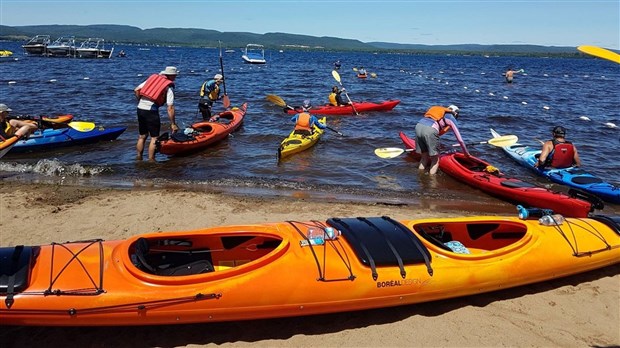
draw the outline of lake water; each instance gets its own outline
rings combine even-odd
[[[233,105],[248,102],[248,111],[243,126],[229,138],[202,152],[183,157],[158,156],[157,165],[134,161],[137,135],[136,106],[133,88],[149,76],[172,64],[181,70],[176,85],[177,124],[182,127],[200,119],[197,109],[198,91],[203,81],[219,72],[219,50],[215,48],[152,47],[148,50],[132,46],[116,46],[115,53],[124,48],[128,57],[94,60],[22,56],[21,43],[2,42],[0,48],[14,51],[18,60],[0,64],[0,101],[10,106],[15,114],[46,115],[73,114],[76,120],[91,121],[107,127],[124,126],[129,128],[116,141],[28,154],[8,154],[0,160],[0,177],[8,180],[132,187],[156,186],[236,192],[259,195],[318,195],[326,198],[395,203],[442,200],[495,203],[500,201],[441,174],[434,178],[418,174],[417,165],[406,154],[392,160],[377,158],[372,151],[380,147],[402,147],[398,131],[414,135],[414,125],[429,106],[456,104],[461,108],[460,130],[467,143],[490,139],[489,128],[519,136],[520,142],[538,146],[537,139],[548,139],[553,126],[560,124],[568,128],[568,138],[577,145],[585,168],[609,181],[620,182],[620,161],[617,155],[620,141],[620,106],[620,65],[598,59],[587,59],[386,54],[329,52],[266,51],[267,65],[261,66],[243,64],[241,48],[232,53],[223,53],[227,91]],[[324,103],[335,81],[331,75],[332,63],[340,59],[342,83],[354,101],[397,99],[402,101],[393,111],[328,117],[328,124],[344,133],[345,138],[328,131],[314,148],[277,163],[276,152],[280,142],[293,127],[288,115],[265,99],[266,94],[276,94],[292,105],[300,105],[305,98],[316,104]],[[548,182],[514,163],[499,149],[484,144],[469,148],[472,154],[490,162],[511,176],[551,186]],[[511,84],[505,83],[502,74],[509,66],[526,71]],[[378,78],[358,79],[351,68],[361,66]],[[450,133],[441,138],[444,144],[455,143],[454,135]],[[167,126],[167,118],[163,109],[160,113]],[[222,110],[220,103],[213,110]]]

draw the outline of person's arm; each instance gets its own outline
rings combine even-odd
[[[551,141],[548,141],[543,144],[541,152],[538,159],[538,163],[537,161],[534,166],[537,167],[543,167],[549,155],[553,148],[553,145]]]
[[[143,87],[145,84],[145,82],[143,82],[134,89],[134,93],[136,97],[137,101],[138,100],[142,97],[141,96],[140,92]]]
[[[315,125],[320,129],[325,129],[326,127],[326,125],[318,121],[320,120],[314,116],[312,116],[312,121],[313,125]]]
[[[167,98],[166,96],[167,104],[167,111],[171,126],[171,129],[173,132],[178,130],[179,129],[177,125],[176,126],[175,115],[174,98],[174,94],[172,88],[169,87],[167,91]]]
[[[581,165],[581,163],[579,155],[576,147],[573,144],[574,154],[573,160],[574,162],[574,166],[576,167],[580,167]]]
[[[466,146],[460,134],[457,123],[455,118],[451,116],[446,116],[445,119],[448,125],[455,135],[455,136],[461,147],[463,152],[466,156],[470,156],[470,155]]]

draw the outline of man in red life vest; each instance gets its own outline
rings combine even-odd
[[[543,145],[539,160],[535,165],[535,167],[543,167],[548,166],[559,169],[574,166],[579,167],[581,164],[577,149],[573,144],[565,139],[566,133],[566,129],[561,126],[557,126],[552,129],[553,139],[546,141]]]
[[[159,74],[153,74],[149,78],[134,89],[135,96],[139,100],[137,108],[137,112],[139,129],[139,136],[136,147],[137,151],[137,160],[142,160],[143,152],[146,142],[147,136],[151,136],[148,152],[149,161],[155,161],[156,143],[157,138],[160,134],[161,124],[159,113],[159,107],[166,104],[172,132],[179,130],[175,122],[174,94],[173,89],[175,80],[178,73],[177,68],[173,66],[168,66]]]

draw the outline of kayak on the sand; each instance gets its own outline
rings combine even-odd
[[[92,326],[159,325],[230,321],[300,316],[406,305],[483,293],[559,278],[620,263],[620,218],[599,215],[592,218],[575,218],[545,217],[559,223],[542,225],[538,220],[523,220],[508,216],[478,216],[395,221],[388,217],[331,218],[326,220],[298,221],[204,228],[192,231],[153,232],[119,240],[104,241],[97,239],[29,246],[9,246],[0,248],[0,315],[3,325]]]

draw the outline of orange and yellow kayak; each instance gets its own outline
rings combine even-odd
[[[84,326],[173,324],[227,321],[308,315],[404,305],[481,293],[562,277],[620,263],[620,217],[568,218],[559,225],[542,225],[536,220],[520,220],[515,217],[477,216],[469,217],[396,221],[388,217],[332,218],[325,221],[288,222],[210,228],[184,232],[155,232],[115,241],[93,240],[0,248],[0,325]]]

